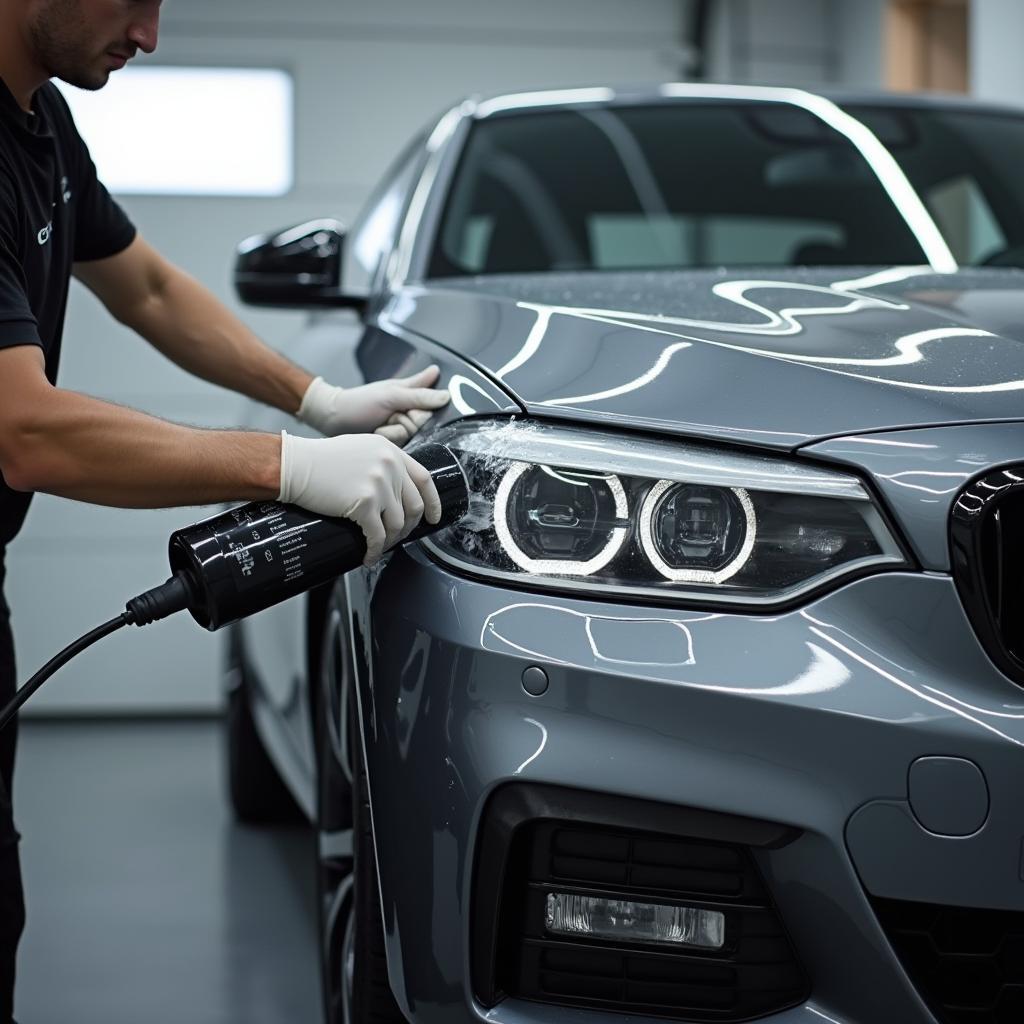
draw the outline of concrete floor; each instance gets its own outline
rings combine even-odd
[[[23,724],[15,782],[15,810],[20,830],[28,904],[28,925],[19,960],[17,1014],[20,1024],[140,1024],[320,1024],[312,838],[305,829],[251,830],[234,825],[226,804],[219,724],[214,722],[28,723]]]

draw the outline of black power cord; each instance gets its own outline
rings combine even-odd
[[[20,708],[39,688],[51,675],[73,658],[98,641],[130,623],[128,613],[123,613],[117,617],[102,625],[97,627],[76,640],[49,661],[22,686],[0,714],[0,731],[13,719]]]
[[[6,727],[22,706],[41,686],[52,675],[76,656],[100,640],[127,625],[144,626],[188,607],[192,597],[191,590],[183,573],[177,573],[161,585],[139,595],[127,602],[125,612],[88,632],[69,645],[37,671],[16,693],[14,697],[0,712],[0,730]]]

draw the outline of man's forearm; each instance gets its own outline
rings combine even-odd
[[[175,363],[195,375],[292,414],[298,409],[312,376],[262,342],[210,292],[193,278],[166,262],[158,286],[147,299],[124,317],[126,322]]]
[[[18,416],[14,436],[5,437],[3,471],[9,485],[20,490],[37,490],[79,500],[119,507],[149,508],[277,497],[280,479],[280,438],[274,435],[233,431],[195,430],[72,392],[52,388],[36,402],[32,411]]]

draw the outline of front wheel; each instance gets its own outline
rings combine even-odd
[[[229,634],[226,673],[226,694],[225,735],[229,799],[237,821],[245,824],[256,825],[294,824],[305,819],[267,753],[254,722],[252,707],[252,684],[249,678],[242,634],[236,627]]]
[[[325,1024],[406,1024],[389,987],[365,765],[362,752],[344,592],[339,585],[326,618],[319,698],[316,702],[318,769],[317,873],[320,917],[322,992]]]

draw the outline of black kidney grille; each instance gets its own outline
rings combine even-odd
[[[1024,1019],[1024,912],[964,908],[875,898],[874,905],[883,928],[908,973],[937,1018],[944,1024],[1020,1024]]]
[[[967,486],[959,495],[952,509],[950,521],[951,565],[954,579],[968,616],[983,646],[995,664],[1015,681],[1024,684],[1024,563],[1024,466],[1017,466],[989,474]]]
[[[806,996],[808,984],[748,850],[737,845],[554,822],[535,822],[519,831],[501,906],[499,982],[506,994],[545,1002],[696,1021],[737,1021],[755,1018],[800,1003]],[[722,911],[726,917],[726,947],[716,950],[687,949],[555,936],[545,930],[545,899],[551,890],[679,903]]]

